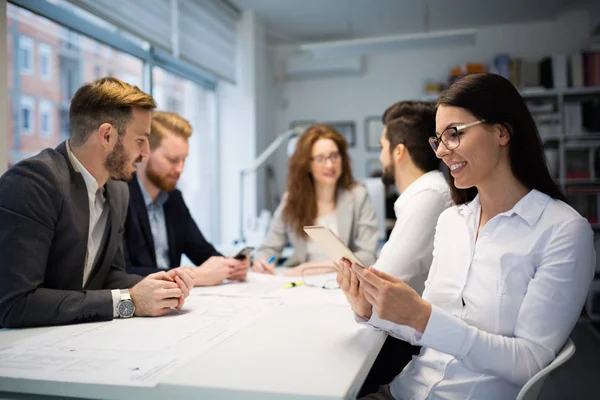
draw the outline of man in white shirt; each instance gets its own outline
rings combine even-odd
[[[431,150],[428,139],[435,130],[435,111],[433,103],[410,101],[405,101],[392,104],[385,112],[382,119],[385,126],[380,139],[381,150],[379,158],[383,167],[382,181],[386,184],[394,184],[401,194],[394,204],[396,223],[374,266],[376,268],[401,279],[413,287],[418,293],[422,293],[432,260],[433,242],[437,220],[440,214],[451,205],[449,186],[439,169],[440,161]],[[361,395],[375,391],[382,384],[387,384],[401,371],[412,355],[417,354],[419,348],[389,336],[361,390]]]
[[[66,324],[109,320],[115,317],[154,316],[167,314],[171,307],[181,308],[193,285],[193,278],[187,270],[179,269],[153,274],[145,278],[126,273],[122,247],[122,238],[129,194],[125,181],[132,179],[137,164],[149,153],[148,140],[152,110],[157,106],[152,97],[133,86],[114,78],[103,78],[81,87],[75,94],[70,107],[71,139],[54,149],[46,149],[36,156],[22,161],[11,168],[0,179],[0,277],[0,327],[9,328]]]
[[[386,272],[403,280],[421,294],[432,262],[433,240],[438,217],[451,203],[449,187],[442,173],[439,169],[440,160],[432,153],[427,139],[435,130],[435,112],[433,103],[409,101],[404,101],[395,104],[388,108],[383,116],[384,129],[380,140],[381,150],[379,158],[383,166],[382,180],[387,184],[394,184],[401,194],[394,204],[396,223],[375,265],[376,269]]]

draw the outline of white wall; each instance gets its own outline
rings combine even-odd
[[[280,85],[281,97],[276,109],[276,131],[286,130],[292,120],[308,120],[331,121],[353,120],[356,125],[357,146],[351,150],[355,175],[359,178],[365,176],[366,160],[378,158],[378,152],[365,153],[364,118],[368,116],[380,116],[386,107],[399,100],[414,99],[422,95],[423,86],[426,80],[445,80],[449,70],[454,65],[468,61],[479,62],[492,60],[495,54],[505,52],[513,56],[529,59],[538,59],[552,53],[577,51],[589,41],[589,16],[585,10],[572,10],[553,21],[506,25],[479,29],[475,46],[410,51],[370,55],[365,58],[365,70],[361,76],[338,77],[286,82]],[[285,182],[286,157],[280,153],[277,171],[280,184]],[[279,71],[287,50],[281,49],[276,64]]]
[[[258,21],[255,32],[256,68],[255,74],[256,82],[256,95],[257,101],[255,105],[256,119],[256,151],[255,156],[258,156],[270,143],[274,138],[274,131],[275,117],[273,109],[274,100],[273,95],[273,88],[272,53],[269,49],[266,42],[266,32],[262,23]],[[265,176],[265,167],[271,163],[270,158],[266,164],[258,169],[255,174],[256,178],[257,196],[257,211],[267,207],[267,201],[265,190],[266,181]]]
[[[238,24],[237,81],[235,85],[224,82],[219,83],[218,91],[220,138],[220,194],[221,244],[229,245],[240,236],[239,231],[240,216],[239,193],[240,169],[250,166],[260,151],[271,141],[274,116],[268,106],[270,78],[264,27],[254,13],[244,12]],[[251,225],[256,217],[259,203],[264,203],[264,182],[260,185],[260,196],[257,192],[257,176],[263,172],[260,168],[256,174],[248,174],[245,179],[243,204],[245,227]]]
[[[6,122],[8,119],[8,105],[7,98],[8,94],[7,81],[7,33],[7,0],[0,0],[0,84],[0,120],[4,124],[0,129],[0,175],[6,170],[8,163],[8,134]]]

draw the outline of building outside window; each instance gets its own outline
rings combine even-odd
[[[45,43],[40,43],[38,48],[39,62],[39,74],[41,79],[45,81],[52,79],[52,71],[53,63],[52,54],[53,54],[51,46]]]
[[[51,138],[54,133],[54,128],[53,124],[54,118],[54,108],[51,102],[47,100],[41,100],[39,104],[39,136],[42,138]]]
[[[168,58],[160,58],[163,67],[144,68],[144,59],[154,65],[157,61],[149,44],[131,34],[120,32],[118,28],[64,0],[38,0],[58,7],[70,17],[95,26],[98,33],[94,38],[76,32],[71,29],[11,3],[7,3],[8,71],[8,121],[4,122],[8,132],[9,166],[34,155],[46,148],[53,148],[70,137],[69,107],[74,94],[80,86],[104,76],[114,76],[143,89],[146,82],[152,83],[152,93],[158,104],[158,109],[177,112],[190,121],[194,131],[185,170],[179,185],[193,216],[208,240],[219,240],[219,214],[208,210],[218,210],[218,175],[214,172],[218,168],[217,113],[217,96],[214,85],[179,67],[177,62],[169,64]],[[102,35],[103,31],[118,34],[129,43],[139,47],[144,55],[133,56],[107,44]]]
[[[24,75],[32,75],[34,72],[34,64],[33,60],[34,46],[34,41],[30,37],[24,36],[19,36],[19,45],[20,69],[20,73]]]
[[[35,101],[32,97],[25,96],[20,97],[20,105],[19,120],[20,134],[29,136],[33,135],[35,122],[34,123]]]
[[[13,119],[4,126],[8,130],[9,165],[36,154],[45,148],[55,147],[70,136],[70,128],[68,117],[70,102],[76,90],[83,84],[97,79],[98,72],[110,70],[115,77],[122,78],[129,76],[141,77],[143,73],[143,61],[116,49],[111,49],[112,59],[97,55],[98,50],[107,46],[38,15],[27,11],[15,5],[7,3],[7,14],[10,37],[15,38],[19,53],[17,59],[8,56],[9,117]]]

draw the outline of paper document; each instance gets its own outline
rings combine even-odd
[[[249,272],[245,281],[230,281],[216,286],[202,287],[195,287],[192,291],[192,295],[199,295],[203,296],[208,295],[228,296],[239,297],[270,298],[279,298],[283,292],[282,288],[283,284],[291,281],[301,279],[298,277],[290,278],[257,273]]]
[[[230,282],[211,287],[197,287],[192,290],[192,296],[214,296],[277,299],[286,303],[303,304],[320,304],[349,306],[341,290],[342,289],[324,289],[323,286],[330,287],[336,287],[336,273],[306,276],[302,286],[290,288],[283,287],[286,283],[299,281],[303,280],[301,276],[291,276],[271,275],[249,272],[245,282]]]
[[[167,316],[155,318],[139,318],[59,327],[49,332],[16,342],[11,346],[0,348],[0,376],[70,382],[136,386],[154,386],[163,376],[181,367],[191,359],[219,344],[265,313],[280,305],[282,301],[265,299],[247,299],[241,303],[238,299],[222,297],[205,297],[189,296],[183,310],[173,312]]]

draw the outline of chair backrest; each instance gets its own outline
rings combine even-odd
[[[546,379],[551,372],[562,365],[572,357],[576,349],[574,344],[570,338],[569,338],[561,350],[550,364],[535,375],[523,386],[518,395],[517,400],[536,400]]]

